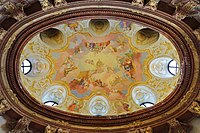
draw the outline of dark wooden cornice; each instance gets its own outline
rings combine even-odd
[[[199,72],[199,66],[200,46],[190,27],[182,21],[175,20],[170,14],[163,13],[162,11],[156,11],[137,6],[134,6],[130,3],[118,1],[108,2],[110,1],[79,1],[77,2],[71,2],[56,8],[52,7],[46,10],[38,10],[33,14],[27,16],[23,19],[14,23],[8,29],[4,24],[3,28],[7,30],[7,34],[3,39],[0,46],[1,71],[0,76],[0,89],[14,111],[32,121],[32,123],[37,123],[37,127],[50,125],[56,129],[70,129],[71,132],[79,132],[80,130],[84,132],[119,132],[124,133],[134,129],[152,127],[154,131],[159,132],[163,126],[167,131],[171,128],[168,123],[172,120],[172,126],[174,122],[176,126],[182,126],[175,120],[187,113],[192,103],[198,95],[200,87],[199,85],[200,81]],[[129,20],[155,29],[160,32],[172,41],[178,52],[181,62],[181,77],[175,91],[171,94],[163,101],[157,104],[153,107],[129,114],[117,116],[104,116],[100,117],[90,116],[86,116],[69,113],[42,105],[33,99],[21,83],[19,73],[19,61],[22,50],[29,40],[35,35],[42,30],[47,29],[64,21],[80,19],[85,18],[105,18]],[[5,54],[6,56],[6,62],[4,62]],[[4,77],[4,73],[6,73],[7,77]],[[19,29],[25,25],[25,28]],[[19,30],[19,34],[15,32]],[[8,40],[13,39],[13,42]],[[34,23],[30,23],[33,21],[34,19]],[[184,130],[181,127],[180,130]]]

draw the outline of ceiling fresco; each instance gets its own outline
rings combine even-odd
[[[30,69],[25,73],[20,70],[21,82],[30,94],[33,97],[42,104],[49,105],[64,111],[84,115],[93,115],[97,116],[108,115],[119,115],[133,112],[144,109],[160,102],[166,98],[176,87],[180,74],[179,70],[180,66],[180,62],[178,54],[174,46],[165,36],[153,29],[136,23],[121,20],[103,19],[89,19],[87,20],[65,21],[55,26],[41,32],[36,35],[27,43],[22,52],[20,62],[20,68]],[[25,64],[25,60],[29,62],[29,65]]]

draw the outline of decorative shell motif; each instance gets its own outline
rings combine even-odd
[[[92,98],[89,104],[89,110],[92,115],[101,116],[106,114],[109,110],[109,105],[107,99],[102,96],[96,96]]]

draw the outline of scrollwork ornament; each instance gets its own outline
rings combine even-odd
[[[11,109],[11,107],[7,101],[8,100],[2,99],[0,101],[0,115],[4,114],[5,112]]]
[[[13,16],[16,20],[20,21],[21,20],[25,17],[24,13],[20,12],[16,15],[14,16]]]
[[[57,129],[58,128],[52,127],[49,125],[47,127],[46,125],[45,133],[55,133]]]
[[[132,5],[141,6],[145,5],[144,4],[144,0],[133,0],[132,3]]]
[[[7,32],[7,31],[2,28],[0,28],[0,41],[2,41],[4,37]]]
[[[183,128],[181,124],[178,120],[174,119],[172,119],[169,121],[168,122],[170,126],[170,130],[174,130],[172,131],[175,132],[186,133],[186,132]]]
[[[53,7],[53,5],[47,0],[39,0],[39,1],[41,5],[43,10],[46,10]]]
[[[199,42],[200,40],[200,27],[196,29],[195,29],[193,33],[194,33],[198,40]]]
[[[14,129],[8,133],[34,133],[29,129],[29,125],[31,121],[31,120],[26,117],[22,117],[17,123]]]
[[[155,10],[157,9],[157,7],[159,0],[150,0],[145,6],[145,7],[150,9]]]
[[[11,2],[6,2],[4,5],[5,8],[7,12],[11,13],[12,14],[15,10],[15,5]]]
[[[1,91],[0,92],[0,100],[4,99],[4,97]]]
[[[135,129],[128,131],[128,133],[153,133],[152,128],[150,127],[146,127],[148,128]]]
[[[198,4],[196,1],[192,0],[190,1],[185,1],[187,2],[182,1],[175,4],[174,2],[175,7],[176,5],[176,10],[174,16],[176,19],[181,20],[190,15],[192,14],[190,14],[193,10]]]
[[[200,106],[199,102],[195,101],[194,101],[191,106],[189,110],[190,112],[198,116],[200,116]]]
[[[59,6],[63,5],[67,3],[65,0],[54,0],[54,2],[55,6]]]
[[[57,132],[58,133],[70,133],[70,130],[68,129],[63,129],[59,128]]]
[[[11,13],[9,14],[13,14],[12,15],[15,19],[20,20],[24,18],[25,16],[24,12],[20,9],[16,7],[16,5],[14,3],[10,2],[6,2],[4,5],[4,6],[6,10],[6,12]]]

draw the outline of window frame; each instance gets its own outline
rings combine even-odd
[[[168,63],[168,67],[166,68],[168,68],[168,72],[172,75],[174,76],[178,73],[179,69],[178,63],[174,60],[173,59]],[[176,66],[170,66],[171,62],[172,62],[175,61],[176,62]],[[177,73],[173,74],[170,69],[170,68],[175,68],[175,72]]]
[[[31,72],[32,68],[32,64],[30,60],[29,59],[25,59],[21,64],[21,70],[24,75],[26,75]],[[24,61],[28,61],[30,65],[29,66],[25,66],[24,63]],[[25,67],[31,68],[28,70],[29,71],[25,73],[24,70]]]
[[[46,103],[50,103],[50,102],[54,104],[50,105],[53,107],[59,105],[57,102],[53,101],[49,100],[51,101],[46,101],[43,103],[47,106],[51,106],[46,104]]]
[[[145,106],[143,107],[145,108],[149,108],[144,104],[148,104],[146,103],[151,104],[152,104],[153,107],[155,104],[151,102],[144,102],[140,104],[141,107]],[[144,106],[142,106],[142,105],[143,105]],[[151,106],[150,105],[150,107],[151,107]]]

